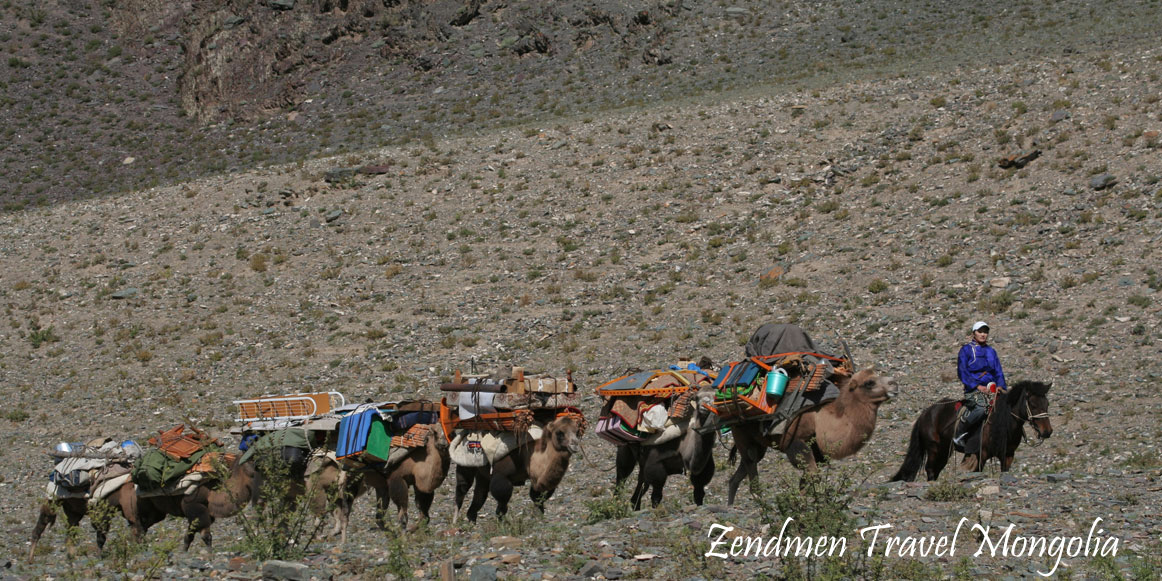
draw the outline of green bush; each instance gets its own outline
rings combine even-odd
[[[259,490],[259,500],[252,509],[245,509],[237,515],[244,533],[237,549],[259,561],[272,559],[297,560],[306,555],[311,544],[317,539],[326,523],[326,518],[335,508],[342,490],[337,488],[325,489],[319,481],[319,471],[311,475],[305,483],[299,482],[291,475],[291,466],[281,458],[281,450],[277,448],[266,448],[255,452],[253,459],[256,471],[262,475],[262,483]],[[317,493],[325,496],[320,512],[318,505],[312,511],[312,499]],[[222,482],[228,478],[227,469],[223,466],[218,469]],[[244,499],[230,499],[235,503]]]
[[[630,517],[633,513],[629,497],[624,486],[616,486],[611,495],[604,495],[584,502],[587,510],[586,524],[593,524],[607,520],[612,520]]]

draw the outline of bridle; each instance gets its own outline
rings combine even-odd
[[[1021,401],[1014,408],[1019,410],[1022,402],[1024,405],[1024,414],[1023,416],[1014,411],[1010,412],[1013,417],[1021,423],[1021,430],[1022,440],[1027,440],[1029,446],[1038,446],[1044,443],[1045,438],[1042,435],[1039,428],[1034,420],[1045,419],[1049,417],[1048,411],[1033,415],[1029,401],[1029,391],[1024,391],[1021,396]],[[1034,440],[1028,438],[1024,431],[1024,425],[1026,422],[1030,424],[1038,437]]]

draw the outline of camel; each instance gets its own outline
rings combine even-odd
[[[705,497],[705,488],[714,476],[715,466],[712,455],[718,432],[711,423],[716,419],[703,404],[713,403],[714,390],[710,388],[699,391],[695,399],[693,416],[682,437],[654,446],[644,446],[638,442],[618,446],[616,458],[616,485],[620,486],[633,472],[636,466],[638,470],[638,480],[631,498],[632,509],[640,510],[645,491],[652,488],[651,497],[652,506],[659,506],[663,496],[663,488],[668,476],[684,473],[688,474],[692,485],[695,505],[702,505]]]
[[[190,522],[183,544],[183,550],[188,550],[195,535],[201,531],[203,541],[207,547],[212,546],[212,536],[209,528],[216,519],[234,516],[257,498],[258,487],[254,462],[236,462],[230,468],[229,475],[224,481],[216,479],[197,485],[189,494],[180,492],[156,495],[142,495],[139,490],[136,499],[137,509],[134,530],[140,539],[151,526],[170,516],[184,517]]]
[[[415,448],[400,462],[389,467],[370,467],[362,472],[362,478],[351,500],[369,489],[376,490],[377,502],[376,521],[380,529],[386,529],[385,517],[390,502],[396,506],[398,522],[403,530],[414,531],[418,526],[418,522],[408,526],[408,486],[412,488],[417,506],[425,523],[430,519],[430,510],[435,490],[444,482],[450,467],[449,442],[438,424],[427,425],[429,433],[425,447]],[[349,514],[352,507],[348,504],[340,507],[340,513],[344,510]],[[345,523],[348,515],[344,515],[340,518]]]
[[[490,491],[497,502],[497,518],[503,518],[507,511],[514,487],[528,482],[531,499],[539,511],[543,513],[545,503],[552,495],[567,471],[571,455],[580,451],[580,439],[583,429],[582,420],[578,414],[565,414],[545,425],[541,439],[522,442],[517,449],[489,466],[480,467],[456,466],[456,511],[453,522],[458,522],[464,497],[474,487],[473,496],[466,514],[469,520],[474,522]]]
[[[864,369],[851,376],[837,374],[836,384],[841,394],[835,399],[805,410],[788,421],[785,430],[781,435],[765,433],[761,423],[757,421],[743,422],[733,427],[735,447],[741,458],[739,465],[728,484],[728,504],[733,505],[738,487],[744,478],[757,479],[757,465],[772,445],[784,453],[796,468],[810,472],[817,470],[817,464],[832,459],[842,459],[853,455],[862,449],[873,433],[876,423],[879,406],[896,395],[897,387],[892,377],[879,377],[873,369]]]
[[[63,512],[70,527],[76,527],[97,503],[105,503],[115,510],[119,510],[131,525],[135,522],[136,498],[133,482],[126,482],[108,497],[98,500],[83,498],[55,498],[47,499],[41,504],[37,521],[32,534],[28,557],[29,563],[33,561],[39,540],[45,531],[56,522],[58,508]],[[96,542],[99,551],[103,551],[112,520],[92,516],[91,524],[96,534]],[[70,543],[69,550],[70,557],[75,551]]]

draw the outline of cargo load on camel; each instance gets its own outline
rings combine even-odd
[[[54,460],[54,466],[49,475],[46,491],[48,498],[104,499],[130,480],[130,472],[134,463],[142,455],[142,450],[135,442],[128,440],[121,442],[108,438],[99,438],[83,443],[59,443],[49,454]]]
[[[595,392],[605,400],[594,433],[615,445],[638,443],[645,445],[658,445],[680,437],[689,423],[699,390],[711,386],[716,379],[715,375],[690,362],[683,362],[670,368],[632,373],[612,380],[598,387]]]
[[[149,445],[132,469],[132,478],[141,495],[172,495],[175,491],[190,490],[205,482],[215,479],[224,468],[232,465],[237,455],[224,453],[224,443],[194,426],[187,432],[186,425],[179,425],[171,429],[162,431],[147,441]]]
[[[526,375],[522,367],[514,367],[504,372],[492,375],[465,375],[457,371],[453,382],[440,385],[444,395],[440,407],[440,424],[451,443],[450,454],[455,465],[480,467],[494,463],[522,445],[540,438],[545,425],[560,416],[572,414],[583,420],[579,410],[581,399],[570,372],[563,378],[541,375]]]
[[[789,324],[764,324],[753,334],[746,347],[746,359],[724,364],[713,384],[715,396],[711,409],[725,425],[732,425],[740,422],[763,421],[768,432],[778,432],[784,422],[799,413],[835,399],[840,394],[831,378],[837,374],[850,376],[853,371],[850,356],[840,357],[822,352],[801,327]]]

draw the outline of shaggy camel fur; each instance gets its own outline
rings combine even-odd
[[[719,431],[706,424],[717,420],[703,405],[713,402],[714,390],[710,388],[700,391],[692,404],[694,408],[693,416],[681,437],[655,446],[643,446],[639,442],[618,446],[616,458],[616,485],[620,486],[637,468],[639,477],[630,501],[634,510],[640,510],[643,498],[647,489],[651,489],[651,502],[654,507],[659,505],[663,497],[663,487],[669,475],[688,474],[693,488],[693,497],[696,505],[703,505],[705,489],[716,471],[712,455]],[[703,426],[710,428],[699,433]]]
[[[435,491],[445,480],[450,468],[449,442],[438,424],[428,425],[429,433],[425,447],[413,449],[403,460],[391,467],[381,470],[369,469],[362,472],[362,481],[355,493],[355,497],[370,489],[376,490],[377,501],[376,522],[381,529],[386,528],[385,517],[389,507],[389,501],[396,506],[398,522],[402,528],[411,531],[418,527],[418,522],[408,526],[408,487],[412,488],[417,506],[424,522],[428,521]],[[343,508],[349,513],[351,509],[349,504]]]
[[[738,487],[745,478],[756,479],[758,463],[765,455],[769,447],[775,446],[786,455],[796,468],[813,472],[819,463],[832,459],[841,459],[856,454],[870,438],[875,428],[879,406],[897,393],[897,386],[891,377],[879,377],[872,369],[864,369],[851,376],[837,375],[836,384],[841,393],[836,399],[809,409],[790,419],[782,436],[765,433],[760,421],[745,422],[733,427],[735,446],[741,458],[739,465],[728,484],[728,504],[733,505]]]
[[[115,510],[119,510],[130,524],[134,523],[136,508],[136,497],[133,482],[127,482],[105,499],[93,501],[85,498],[60,498],[48,499],[41,504],[37,521],[32,534],[28,556],[29,562],[33,561],[39,540],[45,531],[56,521],[58,508],[62,510],[70,527],[76,527],[94,505],[101,503],[109,505]],[[97,548],[102,552],[112,520],[101,518],[91,518],[91,524],[96,534]],[[70,544],[68,549],[70,556],[75,552],[75,548]]]
[[[219,487],[217,479],[197,486],[190,494],[146,496],[137,495],[136,500],[137,507],[134,531],[140,539],[151,526],[170,516],[184,517],[190,522],[182,549],[187,551],[196,533],[201,532],[205,546],[212,546],[212,536],[209,528],[216,519],[233,516],[242,510],[257,497],[256,473],[252,462],[238,463],[231,467],[229,476]]]
[[[474,486],[473,496],[467,511],[467,518],[474,522],[489,493],[497,500],[497,518],[502,518],[507,512],[514,487],[528,482],[530,495],[536,507],[543,513],[545,503],[552,495],[567,471],[571,455],[580,451],[581,421],[572,416],[561,416],[544,426],[543,436],[538,440],[522,442],[517,449],[490,466],[478,467],[456,466],[457,483],[455,500],[456,512],[453,521],[458,523],[463,499]]]

